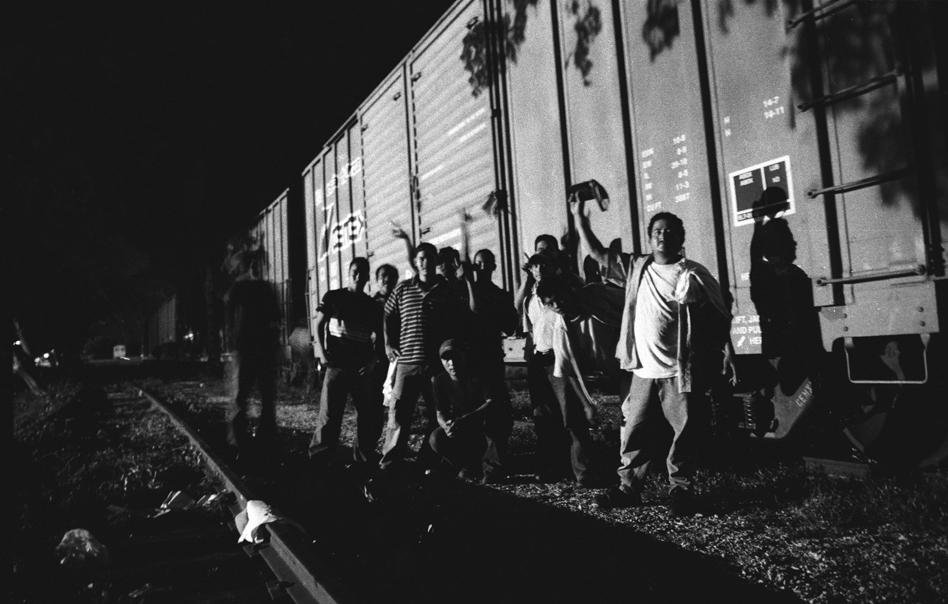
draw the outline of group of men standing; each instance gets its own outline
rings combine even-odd
[[[417,458],[432,472],[451,472],[493,483],[503,475],[512,423],[511,401],[504,378],[503,334],[513,334],[522,316],[528,336],[526,353],[541,480],[559,480],[568,475],[581,487],[597,486],[591,466],[590,422],[596,409],[584,386],[575,358],[574,324],[597,314],[584,309],[584,285],[565,263],[554,236],[542,235],[535,241],[535,253],[523,266],[526,275],[514,297],[495,285],[491,278],[496,266],[493,254],[485,248],[468,263],[464,231],[464,261],[425,242],[410,250],[413,275],[399,284],[397,271],[389,264],[377,268],[378,292],[373,299],[363,293],[369,278],[369,262],[361,257],[350,262],[348,286],[328,292],[317,309],[315,354],[326,368],[316,429],[310,446],[310,457],[321,466],[333,463],[347,399],[351,395],[358,415],[353,463],[387,471],[407,457],[412,420],[419,395],[424,399],[428,427]],[[574,195],[569,202],[580,236],[608,287],[624,289],[624,300],[614,313],[618,339],[615,356],[626,375],[620,441],[619,485],[596,498],[599,508],[639,506],[648,466],[667,449],[662,436],[670,425],[673,434],[666,458],[672,514],[681,515],[694,511],[691,481],[704,394],[719,373],[734,370],[729,337],[730,313],[717,282],[704,266],[683,257],[684,227],[679,217],[665,211],[653,216],[647,228],[651,254],[635,257],[605,248],[592,232],[583,200]],[[390,385],[388,428],[380,459],[375,452],[384,427],[383,386]]]

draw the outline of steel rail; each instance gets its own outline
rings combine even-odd
[[[346,588],[334,578],[330,570],[316,555],[312,548],[310,539],[299,525],[291,521],[287,523],[278,522],[261,525],[270,535],[266,542],[245,548],[250,555],[257,554],[268,564],[277,579],[277,585],[267,585],[275,598],[277,592],[282,591],[298,604],[350,604],[356,601]],[[248,500],[259,499],[240,478],[191,426],[160,400],[140,386],[135,386],[142,397],[148,400],[152,406],[166,414],[178,430],[185,434],[205,459],[207,467],[222,480],[227,490],[233,493],[237,500],[229,509],[235,516],[245,509]]]

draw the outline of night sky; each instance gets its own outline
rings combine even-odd
[[[123,294],[123,283],[140,285],[156,280],[173,283],[211,258],[219,260],[224,241],[289,186],[298,186],[302,171],[326,141],[452,3],[448,0],[413,0],[409,2],[343,2],[284,0],[267,2],[110,3],[6,4],[3,12],[6,31],[2,65],[8,124],[14,125],[4,155],[12,175],[2,199],[13,241],[13,311],[36,321],[47,315],[74,312],[66,307],[100,303],[112,310],[143,305],[142,297]]]

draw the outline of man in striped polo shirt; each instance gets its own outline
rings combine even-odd
[[[437,249],[431,243],[420,243],[416,249],[413,261],[417,275],[398,284],[386,302],[384,324],[386,353],[390,361],[397,364],[389,418],[388,432],[380,466],[385,470],[407,453],[412,418],[418,395],[422,394],[425,401],[425,414],[428,422],[420,456],[431,455],[429,442],[430,433],[437,427],[431,380],[441,369],[438,351],[441,343],[459,333],[469,318],[454,287],[436,272],[438,257]]]
[[[349,264],[349,282],[347,287],[327,292],[317,309],[317,331],[315,339],[315,349],[317,356],[326,367],[317,423],[309,449],[311,459],[325,466],[332,461],[339,436],[348,395],[351,394],[357,413],[357,433],[353,448],[355,462],[360,463],[370,462],[375,455],[375,448],[382,432],[383,422],[382,408],[371,389],[373,374],[380,356],[384,354],[381,307],[363,292],[370,275],[368,259],[357,257]]]

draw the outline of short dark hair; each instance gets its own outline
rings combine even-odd
[[[544,280],[537,284],[535,295],[541,300],[551,299],[552,300],[562,300],[568,295],[569,291],[565,284],[559,279],[556,278]]]
[[[378,279],[380,275],[384,273],[393,275],[397,278],[398,276],[398,272],[397,268],[390,264],[383,264],[378,266],[375,272],[376,279]]]
[[[426,242],[421,242],[415,249],[415,255],[419,254],[420,252],[425,251],[429,255],[438,261],[439,261],[437,248],[433,244]]]
[[[479,255],[483,255],[489,260],[492,265],[496,266],[496,259],[494,253],[489,249],[486,248],[479,250],[474,254],[474,259]]]
[[[439,262],[441,264],[445,264],[448,260],[453,261],[454,264],[460,264],[460,253],[455,248],[448,246],[440,248],[438,252]]]
[[[535,242],[534,249],[536,249],[537,245],[542,242],[546,242],[555,249],[559,250],[559,244],[557,239],[553,235],[547,234],[542,234],[536,237]]]
[[[654,224],[659,220],[665,220],[669,225],[678,230],[684,242],[685,237],[685,230],[683,222],[678,216],[670,212],[662,211],[664,212],[659,212],[652,216],[649,222],[647,230],[647,234],[650,238]]]
[[[369,261],[364,257],[355,257],[349,264],[349,268],[356,265],[360,266],[364,271],[367,275],[369,273],[370,269]]]

